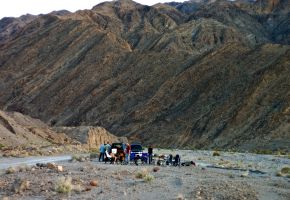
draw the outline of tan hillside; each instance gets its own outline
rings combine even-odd
[[[0,142],[1,146],[8,147],[17,147],[21,146],[25,147],[32,146],[45,146],[53,144],[68,144],[73,141],[66,135],[54,132],[51,128],[39,120],[29,117],[17,112],[8,112],[0,111]]]

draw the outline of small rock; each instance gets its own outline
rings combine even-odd
[[[47,164],[41,163],[37,163],[36,166],[42,168],[48,167],[47,166]]]
[[[56,169],[57,169],[57,172],[63,172],[64,171],[63,166],[59,165],[58,165]]]
[[[57,167],[58,166],[54,163],[47,163],[47,167],[50,169],[56,169]]]
[[[91,182],[90,180],[90,185],[93,186],[98,186],[98,182],[96,180],[92,180]]]
[[[153,172],[158,172],[160,169],[160,167],[154,167],[153,170]]]
[[[249,171],[244,172],[246,173],[241,174],[241,177],[248,177],[249,175]]]

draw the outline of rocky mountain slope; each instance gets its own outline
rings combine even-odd
[[[139,4],[129,0],[100,3],[92,9],[59,15],[51,14],[39,16],[19,29],[16,35],[7,39],[2,37],[4,29],[0,29],[0,41],[5,41],[0,44],[0,105],[2,109],[21,112],[41,119],[54,126],[76,126],[85,125],[102,126],[111,132],[120,136],[127,136],[132,140],[138,140],[156,145],[206,148],[213,147],[251,149],[255,148],[290,149],[290,41],[289,0],[245,1],[198,1],[181,4],[158,4],[152,7]],[[2,19],[0,27],[4,27]]]
[[[69,144],[73,142],[69,137],[64,134],[56,133],[48,126],[44,123],[39,120],[24,115],[20,113],[14,112],[8,112],[0,111],[0,144],[1,148],[4,147],[18,147],[41,146],[45,146],[53,144]]]

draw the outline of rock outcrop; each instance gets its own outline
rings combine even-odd
[[[137,140],[149,144],[174,147],[178,146],[204,148],[236,148],[247,149],[256,148],[289,149],[290,145],[289,141],[290,73],[290,50],[289,7],[285,6],[289,0],[281,1],[261,1],[266,5],[260,9],[259,1],[242,0],[238,1],[192,1],[188,3],[145,6],[129,0],[121,0],[101,3],[92,9],[59,15],[50,14],[38,16],[0,46],[0,108],[8,110],[21,112],[40,119],[53,126],[100,126],[119,136],[127,136],[129,140]]]
[[[53,129],[57,132],[62,132],[69,136],[73,139],[80,142],[82,144],[89,145],[87,146],[91,149],[97,149],[99,148],[101,144],[107,143],[111,144],[117,142],[128,143],[128,141],[126,137],[118,137],[110,133],[105,129],[101,127],[84,126],[80,126],[78,127],[56,127]]]
[[[0,111],[0,145],[6,147],[17,147],[21,146],[25,147],[32,146],[44,146],[54,144],[68,144],[73,142],[69,137],[64,134],[55,132],[48,126],[44,123],[39,120],[24,115],[20,113],[14,112],[8,112]]]

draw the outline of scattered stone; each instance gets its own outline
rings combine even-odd
[[[56,169],[57,169],[57,172],[63,172],[64,171],[63,166],[59,165],[58,165]]]
[[[178,200],[185,200],[184,196],[182,194],[178,194],[177,199]]]
[[[284,175],[280,172],[277,172],[276,175],[278,177],[282,177]]]
[[[246,173],[241,174],[241,177],[248,177],[249,175],[249,171],[244,172]]]
[[[153,168],[153,172],[158,172],[160,169],[160,167],[157,167],[157,166]]]
[[[36,166],[42,168],[48,167],[48,164],[41,163],[37,163]]]
[[[92,180],[91,182],[90,180],[90,185],[95,187],[98,186],[98,182],[96,180]]]
[[[47,168],[52,169],[56,169],[57,167],[58,166],[54,163],[47,163]]]

